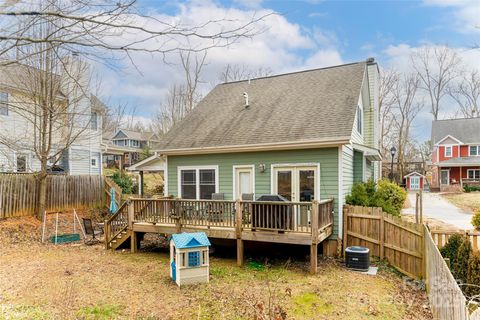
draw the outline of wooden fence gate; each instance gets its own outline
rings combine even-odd
[[[423,254],[424,238],[422,225],[415,223],[403,221],[402,219],[382,212],[381,208],[376,208],[353,206],[346,205],[344,208],[343,229],[344,249],[348,246],[363,246],[369,248],[371,255],[379,257],[386,260],[400,271],[405,274],[413,278],[422,278],[424,275],[424,259]]]

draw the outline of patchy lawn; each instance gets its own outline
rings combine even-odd
[[[101,245],[87,246],[80,244],[53,246],[38,243],[39,223],[32,219],[18,219],[0,222],[0,319],[203,319],[264,319],[259,314],[275,314],[275,319],[431,319],[425,294],[415,285],[402,279],[399,275],[381,264],[378,276],[371,276],[347,270],[334,260],[320,260],[318,275],[307,274],[308,266],[305,261],[275,261],[268,265],[250,260],[244,268],[238,268],[234,259],[215,256],[211,257],[211,283],[179,288],[169,279],[169,257],[165,248],[133,254],[126,251],[108,252]]]
[[[453,204],[465,210],[471,211],[472,212],[479,208],[480,211],[480,192],[473,192],[469,193],[448,193],[442,194],[442,198],[443,197]]]

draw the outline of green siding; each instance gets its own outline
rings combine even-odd
[[[343,148],[342,159],[342,167],[343,193],[344,197],[349,194],[351,193],[351,189],[353,185],[354,179],[353,155],[354,154],[352,149],[348,146],[344,146]]]
[[[354,183],[362,182],[363,180],[363,153],[358,151],[354,151],[353,163],[354,169]]]
[[[292,150],[278,151],[253,152],[179,156],[168,156],[168,193],[174,196],[178,196],[178,190],[177,167],[182,166],[219,165],[219,192],[224,193],[226,199],[233,199],[233,165],[255,165],[255,192],[257,196],[271,193],[271,164],[312,163],[320,163],[320,195],[321,199],[334,198],[335,203],[334,224],[335,224],[333,237],[336,238],[338,231],[338,148],[325,148],[321,149]],[[265,164],[266,169],[263,173],[259,171],[259,164]]]

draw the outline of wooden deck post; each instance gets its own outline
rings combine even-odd
[[[129,198],[127,203],[128,209],[128,228],[129,230],[133,230],[134,214],[134,204],[132,200],[130,199]]]
[[[319,205],[318,201],[314,200],[312,203],[311,224],[312,241],[310,253],[311,266],[310,271],[312,274],[316,274],[317,272],[318,248],[318,238],[319,210]]]
[[[243,215],[242,205],[239,199],[235,203],[235,220],[237,248],[237,265],[241,267],[244,263],[244,246],[242,238],[242,229]]]
[[[105,220],[104,223],[104,233],[105,249],[109,250],[109,233],[110,235],[108,220]]]
[[[132,253],[136,253],[137,251],[137,236],[136,232],[132,230],[131,233],[130,237],[131,245],[131,251]]]
[[[181,221],[181,217],[182,215],[180,203],[179,201],[175,201],[174,204],[174,211],[175,217],[176,233],[181,233],[181,227],[182,229]]]

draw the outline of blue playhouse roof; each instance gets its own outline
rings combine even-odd
[[[201,247],[206,246],[211,246],[210,242],[208,238],[204,232],[198,232],[196,233],[187,233],[173,234],[172,236],[172,240],[174,243],[175,247],[180,249],[187,248]]]

